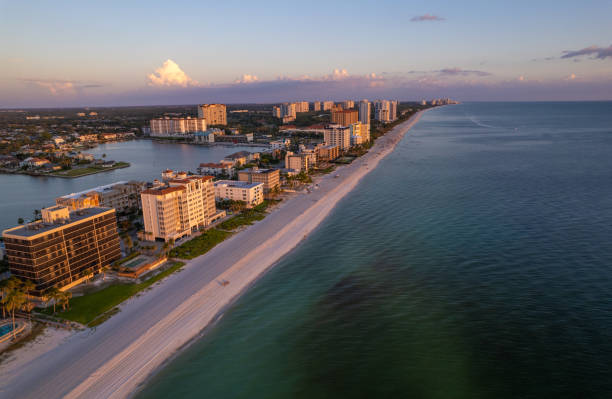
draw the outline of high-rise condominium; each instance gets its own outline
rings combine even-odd
[[[227,125],[227,119],[226,106],[223,104],[203,104],[198,106],[198,118],[205,118],[207,125]]]
[[[364,99],[359,102],[359,121],[363,124],[370,124],[371,108],[371,104],[368,100]]]

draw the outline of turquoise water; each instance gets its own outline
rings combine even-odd
[[[608,398],[612,389],[609,367],[612,349],[612,103],[499,103],[491,104],[465,104],[429,111],[391,154],[348,195],[316,231],[241,297],[208,333],[170,363],[140,392],[140,398],[337,398],[405,397],[410,398]]]
[[[1,337],[13,331],[13,329],[12,324],[6,324],[1,326],[0,327],[0,337]]]

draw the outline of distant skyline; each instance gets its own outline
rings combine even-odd
[[[102,3],[29,1],[16,2],[0,1],[0,108],[186,104],[209,102],[239,103],[386,98],[416,100],[445,96],[464,101],[612,100],[612,1],[592,1],[581,3],[566,1],[516,1],[511,3],[484,1],[397,2],[393,1],[316,2],[288,7],[286,2],[245,3],[232,1],[210,3],[191,1],[137,3],[112,1]]]

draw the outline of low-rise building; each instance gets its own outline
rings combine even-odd
[[[264,194],[267,194],[276,190],[280,189],[280,171],[277,169],[262,169],[255,167],[254,168],[238,171],[238,177],[240,181],[244,181],[250,183],[262,183],[263,185]]]
[[[247,163],[260,159],[260,153],[256,152],[257,153],[253,153],[246,151],[240,151],[229,155],[225,157],[223,161],[232,162],[236,166],[241,166]]]
[[[201,132],[196,132],[194,135],[194,141],[195,143],[204,144],[214,143],[215,141],[215,135],[212,131],[208,130],[207,131]]]
[[[222,163],[200,163],[198,170],[198,173],[202,175],[223,176],[233,177],[235,174],[235,169],[232,164]]]
[[[308,173],[311,166],[310,161],[312,157],[308,154],[295,154],[291,151],[287,151],[285,158],[285,168],[287,169],[296,171],[297,173],[304,172]]]
[[[319,161],[323,161],[327,162],[335,160],[339,157],[339,147],[335,145],[324,145],[317,147],[317,156]]]
[[[271,149],[274,150],[284,150],[290,145],[291,141],[289,139],[285,139],[283,140],[271,141],[270,144]]]
[[[42,158],[33,157],[29,157],[19,163],[21,167],[35,168],[38,168],[51,163],[49,160]]]
[[[97,273],[121,257],[115,210],[107,208],[93,207],[70,212],[68,207],[56,206],[42,209],[42,220],[5,230],[3,236],[11,273],[19,278],[31,280],[36,285],[35,294],[42,294],[51,287],[66,289],[79,283]]]
[[[245,181],[221,180],[214,183],[215,189],[215,200],[227,200],[242,201],[246,203],[248,207],[256,206],[262,203],[264,199],[263,189],[264,185],[263,183],[250,183]]]
[[[146,187],[146,183],[134,181],[122,181],[93,188],[88,190],[63,196],[56,199],[56,204],[67,207],[72,210],[77,210],[92,207],[100,206],[114,209],[118,212],[124,212],[133,209],[138,209],[141,207],[140,200],[140,194]]]
[[[216,136],[214,140],[217,142],[228,142],[236,144],[241,143],[252,143],[254,140],[254,134],[252,133],[246,133],[244,134],[240,134],[224,135]]]

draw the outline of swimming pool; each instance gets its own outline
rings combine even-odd
[[[12,323],[8,323],[10,324],[7,324],[0,326],[0,337],[1,337],[11,332],[13,329]]]

